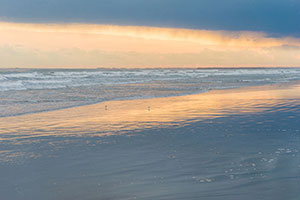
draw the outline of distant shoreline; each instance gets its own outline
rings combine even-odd
[[[38,67],[5,67],[1,68],[0,66],[0,71],[5,70],[9,71],[10,70],[76,70],[126,70],[153,70],[157,69],[178,70],[202,70],[200,69],[207,70],[216,70],[220,69],[224,70],[229,69],[227,70],[234,69],[281,69],[279,68],[286,69],[300,69],[300,66],[279,66],[259,67],[247,67],[249,66],[241,67],[243,66],[235,67],[225,67],[227,66],[221,67],[208,67],[202,66],[204,67],[42,67],[44,68]]]

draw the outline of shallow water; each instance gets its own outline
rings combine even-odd
[[[115,101],[55,111],[11,117],[0,118],[0,198],[29,200],[42,199],[76,199],[104,199],[209,199],[271,199],[299,199],[300,163],[300,82],[284,84],[217,91],[212,91],[204,94],[175,97],[135,100]]]
[[[53,110],[91,104],[112,100],[129,99],[141,99],[159,97],[164,97],[200,93],[215,89],[236,88],[246,86],[262,85],[286,82],[294,80],[300,80],[300,68],[283,68],[265,69],[260,69],[92,69],[89,70],[77,69],[0,69],[0,117],[12,116]]]

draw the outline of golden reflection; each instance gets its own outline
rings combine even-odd
[[[136,130],[148,128],[167,127],[171,125],[183,126],[194,121],[201,121],[230,115],[230,114],[253,113],[257,113],[265,111],[285,102],[284,100],[288,100],[289,106],[296,99],[300,99],[300,85],[287,85],[281,85],[253,87],[237,89],[214,91],[202,94],[174,97],[149,99],[135,100],[113,101],[62,110],[12,117],[0,118],[0,124],[1,140],[8,140],[24,138],[47,136],[102,136],[116,134],[121,134],[125,131]]]

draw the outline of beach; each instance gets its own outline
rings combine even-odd
[[[0,0],[0,200],[300,200],[300,10],[300,0],[228,0],[224,1],[216,0],[86,0]]]
[[[300,199],[298,184],[300,180],[300,126],[299,122],[300,112],[300,82],[295,81],[288,83],[279,83],[270,85],[242,87],[233,89],[213,90],[200,94],[154,98],[119,100],[106,101],[101,103],[43,112],[4,117],[0,117],[0,192],[3,199],[27,200],[44,199],[54,200],[98,199],[102,200],[115,199],[209,199],[247,199]]]

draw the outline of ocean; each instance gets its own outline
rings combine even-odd
[[[200,93],[206,92],[210,90],[223,89],[288,82],[300,79],[300,68],[280,68],[268,69],[263,69],[92,69],[88,70],[76,69],[0,69],[0,117],[19,115],[60,109],[97,103],[106,101],[126,99],[139,99],[161,97],[176,96]]]
[[[300,68],[263,68],[261,69],[92,69],[0,69],[0,189],[1,199],[28,200],[78,200],[86,199],[90,200],[173,199],[200,199],[217,200],[262,199],[266,200],[299,199],[300,165]]]

